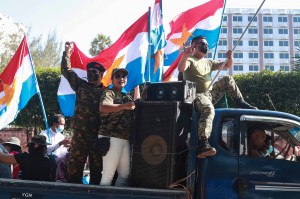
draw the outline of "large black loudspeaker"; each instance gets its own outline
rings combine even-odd
[[[184,81],[169,82],[155,83],[147,83],[147,92],[146,101],[179,101],[185,103],[192,103],[195,98],[196,92],[196,84],[193,82],[188,81],[184,80]]]
[[[178,136],[176,132],[177,121],[180,111],[180,102],[137,102],[135,110],[136,117],[135,124],[135,130],[132,141],[133,145],[131,181],[133,186],[155,188],[167,188],[170,184],[186,175],[185,170],[185,161],[184,159],[186,154],[183,153],[179,155],[178,153],[180,145],[178,143]]]

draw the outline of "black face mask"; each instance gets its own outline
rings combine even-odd
[[[88,82],[95,82],[99,80],[100,76],[99,72],[96,70],[88,70],[87,73],[87,78]]]
[[[205,54],[207,54],[208,48],[208,46],[206,45],[199,45],[198,48],[199,51]]]

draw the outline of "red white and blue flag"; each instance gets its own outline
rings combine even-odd
[[[108,48],[100,52],[97,56],[90,58],[83,54],[75,44],[71,57],[71,65],[73,70],[77,73],[79,77],[86,77],[86,68],[87,63],[94,61],[101,63],[107,70],[105,75],[102,80],[102,82],[107,88],[111,83],[111,73],[114,68],[125,68],[129,71],[127,84],[124,89],[124,91],[128,92],[145,81],[144,77],[147,58],[148,46],[148,14],[147,12],[141,17],[125,31],[115,43]],[[66,116],[73,116],[76,98],[75,92],[71,88],[66,79],[62,76],[58,91],[58,100],[62,113]]]
[[[166,40],[165,33],[163,25],[162,10],[162,1],[160,0],[156,0],[154,6],[153,11],[150,18],[150,25],[151,29],[150,34],[150,42],[151,46],[150,51],[150,62],[147,62],[147,65],[145,73],[145,79],[150,82],[161,82],[163,79],[163,75],[164,55],[163,57],[164,52],[164,48],[166,45]],[[150,63],[150,70],[149,68],[148,63]]]
[[[39,92],[39,90],[34,70],[34,66],[32,62],[27,42],[25,35],[22,41],[16,52],[4,70],[0,75],[0,129],[5,127],[12,122],[16,118],[19,111],[23,109],[26,105],[32,96]]]
[[[196,7],[190,9],[176,16],[170,23],[170,28],[171,30],[167,37],[167,44],[165,48],[165,65],[170,66],[168,70],[164,73],[164,81],[169,81],[173,74],[176,69],[177,71],[177,64],[180,58],[178,58],[186,42],[189,43],[192,39],[194,37],[202,35],[205,36],[210,48],[211,49],[217,46],[218,41],[220,32],[224,6],[224,0],[211,0]]]

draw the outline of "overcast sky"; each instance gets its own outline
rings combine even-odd
[[[148,10],[148,7],[154,5],[154,0],[50,0],[0,0],[0,13],[13,18],[14,22],[20,22],[26,26],[30,26],[32,35],[37,36],[42,34],[45,39],[50,31],[56,31],[59,38],[63,42],[67,40],[75,41],[80,49],[88,55],[88,51],[91,41],[99,32],[111,37],[112,41],[116,41],[123,32],[133,23]],[[166,26],[170,20],[178,14],[190,8],[200,5],[208,0],[163,0],[163,11],[164,21]],[[300,9],[300,0],[266,0],[262,8],[273,8],[296,9]],[[246,8],[258,8],[264,0],[227,0],[226,7],[237,8],[241,7]]]

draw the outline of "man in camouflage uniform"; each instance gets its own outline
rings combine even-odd
[[[130,96],[125,94],[121,92],[124,86],[126,85],[128,72],[126,69],[123,68],[113,69],[112,78],[113,88],[105,91],[104,92],[101,98],[100,103],[101,127],[99,133],[99,137],[110,137],[110,147],[107,153],[103,158],[103,173],[100,185],[111,185],[116,169],[119,175],[115,184],[117,186],[126,186],[128,181],[127,180],[129,175],[130,167],[130,150],[128,138],[129,134],[131,130],[131,125],[133,118],[133,110],[136,106]]]
[[[87,64],[87,78],[88,82],[79,78],[75,72],[71,68],[70,57],[71,51],[73,48],[73,44],[66,41],[65,50],[63,54],[61,65],[61,72],[68,81],[73,90],[76,92],[76,102],[75,113],[72,119],[71,126],[74,130],[74,134],[72,138],[71,149],[68,160],[67,181],[71,183],[82,183],[83,170],[88,155],[89,157],[90,165],[90,184],[99,184],[101,179],[102,165],[102,157],[97,156],[94,151],[91,150],[91,139],[97,136],[100,127],[99,106],[100,98],[104,89],[101,82],[105,68],[100,64],[96,62],[91,62]]]
[[[224,95],[226,91],[234,101],[236,106],[240,108],[253,109],[258,109],[244,101],[243,97],[233,78],[229,76],[226,76],[214,83],[212,87],[208,88],[211,82],[211,71],[217,70],[222,66],[223,62],[205,59],[208,49],[208,44],[204,36],[199,36],[192,39],[192,45],[184,48],[184,53],[178,65],[179,72],[183,72],[183,79],[189,81],[196,82],[196,96],[194,103],[195,108],[201,115],[198,124],[199,150],[198,158],[204,158],[208,156],[212,156],[216,154],[215,148],[211,147],[208,142],[212,129],[212,123],[215,115],[214,106]],[[227,51],[227,61],[224,67],[228,68],[232,67],[233,62],[232,55],[232,51]]]

